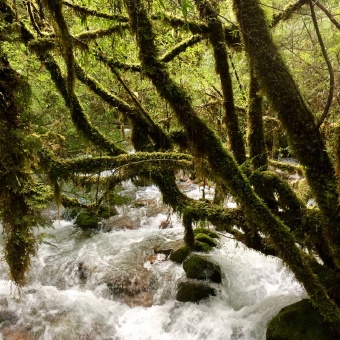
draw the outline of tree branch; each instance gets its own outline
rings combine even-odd
[[[321,4],[319,0],[317,0],[316,2],[315,0],[315,5],[319,7],[327,16],[334,25],[340,30],[340,23],[335,19],[333,14],[323,5]]]
[[[332,103],[335,83],[334,78],[334,72],[331,63],[329,59],[328,54],[323,41],[319,28],[314,8],[314,4],[312,0],[309,0],[309,5],[311,13],[312,20],[318,40],[320,46],[322,51],[323,56],[327,66],[329,74],[329,91],[328,96],[324,110],[322,114],[317,123],[317,127],[319,128],[327,117]]]

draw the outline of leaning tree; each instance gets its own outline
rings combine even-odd
[[[313,303],[336,331],[340,332],[340,296],[337,291],[340,263],[339,189],[337,175],[339,171],[340,153],[337,141],[331,149],[326,144],[324,128],[330,114],[334,117],[340,103],[332,105],[336,90],[336,75],[332,67],[335,56],[330,56],[321,34],[313,1],[299,0],[276,12],[256,0],[211,1],[201,0],[173,2],[136,0],[96,1],[63,1],[59,0],[13,1],[0,0],[0,159],[0,211],[5,234],[5,254],[14,283],[24,285],[25,273],[36,248],[36,240],[32,230],[41,220],[39,213],[43,204],[54,197],[58,204],[99,212],[108,196],[121,181],[144,177],[159,187],[164,201],[182,216],[186,243],[191,248],[195,247],[193,225],[199,221],[207,221],[246,246],[262,253],[280,258],[291,270],[304,287]],[[296,12],[311,15],[309,27],[315,29],[320,52],[319,56],[325,64],[329,87],[325,94],[325,106],[307,105],[308,92],[293,74],[275,35],[275,30],[283,21],[289,23]],[[181,192],[176,183],[176,173],[180,170],[194,172],[216,188],[213,202],[191,199]],[[269,114],[287,137],[290,151],[298,165],[274,161],[267,149],[266,126]],[[288,180],[274,169],[296,173],[305,178],[316,205],[312,210],[293,189]],[[93,188],[93,201],[85,204],[63,191],[63,183],[72,183],[77,187]],[[335,37],[339,40],[339,24],[332,11],[317,2],[318,14],[326,17]],[[224,204],[226,196],[237,202],[237,208],[231,209]],[[131,131],[128,139],[124,134],[125,126]],[[99,174],[110,169],[110,174],[104,177]]]

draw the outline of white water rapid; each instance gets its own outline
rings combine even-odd
[[[183,239],[183,226],[174,214],[171,219],[172,228],[160,229],[160,224],[169,216],[167,211],[149,215],[147,206],[140,208],[121,208],[121,214],[139,219],[140,228],[135,230],[113,230],[109,232],[95,232],[90,235],[74,226],[72,222],[55,221],[51,227],[38,230],[49,235],[41,245],[33,261],[27,285],[22,289],[21,296],[8,279],[6,265],[2,260],[0,271],[0,339],[9,340],[109,340],[192,340],[196,339],[227,340],[265,340],[266,324],[282,308],[301,299],[306,294],[286,267],[277,259],[263,256],[246,248],[227,237],[221,237],[220,246],[208,255],[219,263],[223,272],[222,284],[216,286],[218,294],[199,303],[183,303],[175,300],[176,283],[185,276],[182,266],[165,259],[164,255],[155,255],[153,249],[169,241]],[[139,200],[160,202],[160,193],[154,186],[137,189],[132,189],[132,184],[126,184],[126,190],[133,190]],[[199,195],[199,189],[194,186],[191,195]],[[116,284],[116,291],[108,288]]]

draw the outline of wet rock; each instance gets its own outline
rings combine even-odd
[[[0,297],[0,307],[8,307],[8,301],[6,297]]]
[[[5,328],[2,333],[3,337],[3,340],[34,340],[34,337],[26,331],[24,330],[18,330],[7,328]]]
[[[186,281],[183,281],[178,284],[177,292],[176,296],[176,300],[183,302],[199,302],[199,301],[209,297],[210,296],[215,296],[216,294],[216,290],[208,284],[206,283],[190,280]]]
[[[3,324],[1,323],[6,322],[12,325],[13,324],[14,324],[18,321],[18,317],[17,317],[16,313],[13,312],[8,310],[1,310],[0,313],[0,324]]]
[[[123,302],[129,306],[132,307],[142,306],[143,307],[151,307],[153,304],[154,293],[152,292],[142,292],[134,296],[124,296],[123,298]]]
[[[77,264],[77,272],[80,282],[84,284],[85,283],[86,283],[88,275],[87,273],[87,269],[83,262],[82,261]]]
[[[141,222],[140,218],[131,216],[124,215],[122,216],[118,216],[114,217],[109,220],[103,222],[102,226],[104,230],[108,232],[114,230],[119,230],[124,229],[131,230],[135,230],[140,228]]]
[[[171,252],[172,252],[176,249],[184,245],[184,241],[183,239],[179,239],[179,240],[170,241],[166,242],[159,246],[154,248],[154,252],[157,254],[161,253],[162,254],[166,254],[164,255],[169,256]]]
[[[192,254],[191,256],[186,259],[183,263],[183,268],[188,278],[196,279],[201,280],[210,280],[216,283],[221,283],[222,276],[221,275],[221,270],[219,265],[204,257],[196,254]]]
[[[169,259],[177,263],[183,263],[183,262],[191,252],[190,248],[188,246],[184,245],[180,247],[171,252]]]
[[[153,297],[155,291],[155,287],[157,280],[155,276],[149,271],[145,267],[140,267],[133,271],[126,272],[122,273],[117,273],[117,275],[106,279],[106,283],[108,287],[112,294],[121,297],[124,302],[131,306],[147,306],[152,305]]]
[[[194,244],[194,249],[196,252],[200,252],[207,253],[211,251],[212,249],[213,248],[209,245],[207,243],[196,240]]]
[[[323,340],[330,340],[339,339],[331,330],[329,326],[323,321],[323,318],[308,299],[303,300],[298,302],[284,308],[269,322],[266,335],[267,340]]]

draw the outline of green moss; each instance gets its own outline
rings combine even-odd
[[[313,306],[309,300],[306,299],[286,307],[281,310],[270,322],[267,329],[266,338],[268,340],[333,340],[338,338],[332,331],[328,324],[323,321],[323,318],[317,310]]]
[[[215,296],[216,294],[216,290],[208,285],[204,283],[197,282],[191,281],[186,281],[184,282],[180,282],[177,289],[176,300],[183,302],[197,302],[210,296]]]
[[[82,229],[86,230],[91,229],[97,229],[99,225],[98,222],[98,217],[93,214],[85,212],[83,212],[78,215],[76,219],[75,224]]]
[[[195,237],[195,240],[206,244],[210,246],[211,247],[216,247],[217,243],[214,240],[214,239],[205,234],[201,233],[197,233]]]
[[[169,258],[173,261],[177,263],[183,263],[183,262],[191,252],[190,248],[188,246],[184,245],[172,251]]]
[[[201,252],[206,253],[210,252],[212,249],[212,247],[208,244],[204,242],[198,241],[196,240],[194,244],[194,245],[193,249],[197,252]]]
[[[219,238],[219,237],[216,233],[211,230],[207,228],[206,228],[199,227],[194,229],[194,234],[196,235],[200,234],[204,234],[210,237],[211,238]]]
[[[188,278],[203,280],[210,280],[216,283],[220,283],[222,279],[220,267],[217,264],[206,258],[196,254],[193,254],[183,262],[183,268]]]

